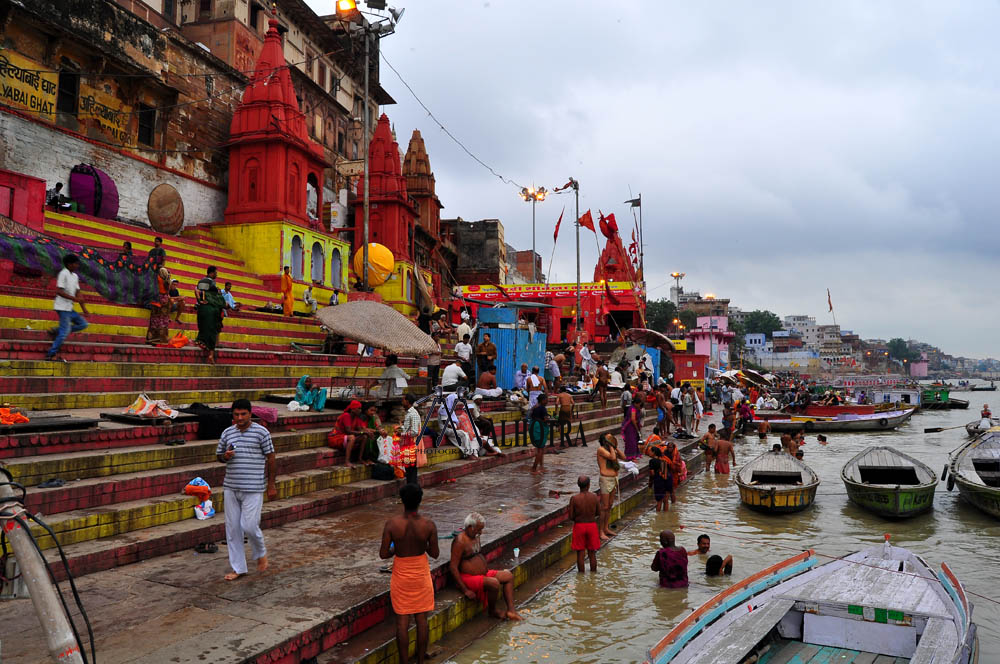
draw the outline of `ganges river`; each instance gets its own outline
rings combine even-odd
[[[870,444],[891,445],[929,464],[939,475],[951,451],[967,439],[964,428],[924,435],[923,428],[959,426],[978,418],[979,408],[1000,393],[955,392],[954,397],[971,400],[969,410],[922,411],[896,432],[868,434],[828,434],[829,445],[819,445],[814,434],[807,437],[804,460],[822,477],[815,504],[802,513],[777,516],[760,515],[740,505],[737,487],[729,478],[701,472],[678,491],[678,501],[669,513],[646,512],[599,552],[599,573],[576,574],[575,567],[557,578],[522,607],[523,623],[503,623],[450,658],[458,664],[523,662],[642,663],[647,650],[686,615],[728,585],[809,547],[822,555],[838,556],[881,542],[885,533],[892,534],[892,543],[913,549],[937,569],[943,560],[949,564],[970,593],[975,606],[973,616],[979,630],[981,664],[1000,662],[1000,604],[985,598],[1000,600],[1000,522],[958,499],[958,491],[948,492],[943,481],[938,485],[933,512],[907,520],[888,522],[849,503],[839,473],[845,462]],[[735,556],[733,577],[706,579],[701,557],[690,557],[688,589],[660,589],[650,565],[661,529],[673,529],[681,545],[691,550],[699,533],[710,534],[713,553]],[[778,439],[772,434],[766,447],[750,436],[737,444],[738,466],[757,455]],[[999,402],[991,404],[995,413],[1000,407]]]

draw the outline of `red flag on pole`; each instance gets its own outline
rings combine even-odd
[[[565,206],[560,214],[555,227],[554,236],[554,242],[557,240],[558,234],[563,216],[565,210]]]
[[[596,231],[592,217],[591,211],[588,210],[579,218],[578,222],[580,226],[587,228],[596,234]]]
[[[609,282],[605,281],[604,285],[605,287],[606,294],[609,300],[614,304],[621,304],[617,297],[613,293],[611,289]]]
[[[832,312],[833,310],[831,297],[829,288],[827,290],[828,300],[829,312]]]

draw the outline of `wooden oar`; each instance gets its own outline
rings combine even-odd
[[[926,434],[929,433],[935,433],[954,429],[965,428],[966,425],[958,425],[960,426],[947,427],[943,427],[925,428],[922,432]]]

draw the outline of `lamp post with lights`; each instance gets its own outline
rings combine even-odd
[[[532,206],[532,283],[538,283],[535,236],[536,222],[535,206],[537,202],[544,201],[548,193],[545,187],[533,188],[523,187],[519,194],[524,201],[530,201]]]
[[[370,164],[370,141],[371,123],[369,104],[370,46],[372,38],[377,39],[393,34],[405,10],[401,9],[387,8],[385,0],[368,0],[367,5],[369,9],[387,10],[390,15],[369,23],[363,18],[355,0],[337,0],[335,5],[337,17],[352,22],[348,31],[352,35],[362,35],[364,39],[364,88],[363,109],[364,159],[363,176],[364,180],[363,195],[363,253],[362,290],[369,291],[369,252],[370,194],[369,170]]]

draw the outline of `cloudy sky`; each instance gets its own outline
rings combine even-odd
[[[622,201],[643,193],[649,297],[668,297],[671,270],[686,272],[685,288],[728,298],[742,309],[767,308],[781,315],[807,313],[827,323],[826,288],[831,289],[837,322],[867,338],[901,336],[930,342],[950,353],[979,357],[1000,354],[988,330],[1000,323],[988,286],[1000,283],[1000,270],[992,255],[999,193],[992,164],[1000,146],[1000,105],[995,28],[1000,21],[1000,5],[994,2],[746,2],[423,0],[410,3],[396,33],[382,41],[383,53],[438,119],[476,155],[510,180],[554,188],[573,176],[581,182],[581,210],[615,212],[623,229],[631,229],[631,214]],[[511,245],[531,248],[531,208],[516,192],[470,158],[438,128],[394,74],[383,65],[383,85],[398,103],[385,108],[404,148],[413,128],[424,134],[446,217],[501,218]],[[554,196],[538,206],[537,247],[548,265],[554,223],[564,205],[572,219],[572,196]],[[565,225],[555,252],[552,280],[575,281],[572,228]],[[597,252],[593,234],[583,230],[582,274],[591,276]],[[309,0],[318,13],[329,13],[332,2]]]

